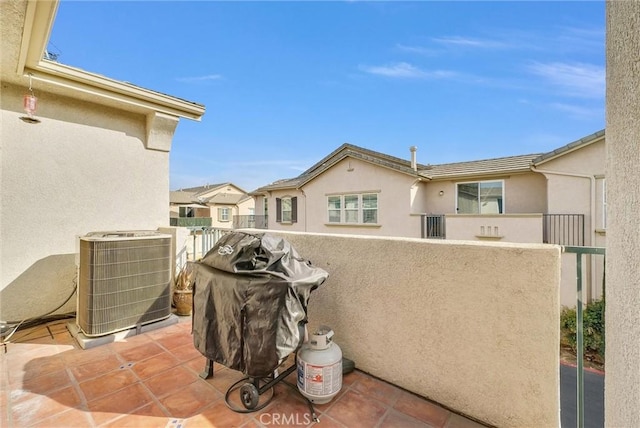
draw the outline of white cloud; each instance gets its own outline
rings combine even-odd
[[[562,103],[554,103],[550,104],[550,108],[551,107],[569,114],[571,117],[579,119],[591,119],[599,117],[601,118],[604,117],[604,108],[596,108],[582,105],[578,105]]]
[[[212,74],[208,75],[204,75],[202,76],[190,77],[176,78],[177,81],[187,83],[193,83],[209,81],[222,79],[222,76],[218,74]]]
[[[506,48],[510,46],[508,44],[500,41],[485,39],[470,38],[466,37],[456,36],[451,36],[445,37],[432,38],[432,41],[442,44],[450,46],[456,46],[476,48],[491,49],[497,49]]]
[[[434,55],[438,53],[436,50],[420,46],[410,46],[401,44],[397,44],[396,47],[399,50],[405,52],[418,54],[423,55]]]
[[[404,78],[435,79],[450,78],[456,76],[455,72],[444,70],[437,70],[429,71],[421,69],[405,62],[398,63],[382,66],[360,66],[359,68],[366,73],[388,77],[397,78]]]
[[[576,97],[591,98],[600,98],[604,97],[605,89],[605,71],[604,67],[590,64],[578,63],[563,63],[559,62],[549,63],[541,63],[537,62],[530,65],[527,69],[532,73],[542,77],[553,85],[558,87],[567,95]]]

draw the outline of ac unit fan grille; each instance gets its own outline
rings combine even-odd
[[[77,324],[87,336],[100,336],[123,330],[169,317],[171,313],[170,285],[171,271],[171,238],[166,236],[156,238],[118,239],[98,240],[80,239],[80,255]]]

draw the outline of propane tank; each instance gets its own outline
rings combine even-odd
[[[342,386],[342,351],[332,340],[334,333],[330,327],[320,326],[315,333],[311,334],[308,342],[304,343],[297,354],[297,385],[301,394],[315,404],[321,404],[328,403],[340,390]]]

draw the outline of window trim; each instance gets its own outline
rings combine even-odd
[[[325,195],[326,197],[326,224],[333,226],[379,226],[379,216],[380,212],[379,205],[379,192],[349,192],[340,194],[334,193]],[[365,208],[364,205],[363,196],[375,195],[376,201],[376,205],[375,209],[371,208]],[[364,222],[364,212],[367,211],[375,211],[375,222]],[[347,204],[345,198],[357,196],[357,204],[356,208],[347,208]],[[347,212],[353,212],[355,209],[357,218],[355,222],[351,221],[347,221]],[[339,198],[339,204],[338,208],[332,208],[330,204],[330,198]],[[332,221],[331,212],[339,212],[339,221]]]
[[[506,213],[505,194],[505,179],[490,179],[488,180],[474,180],[455,182],[455,210],[456,214],[471,215],[501,215]],[[461,213],[459,210],[459,185],[464,184],[475,183],[479,185],[482,183],[494,183],[498,181],[501,185],[501,212],[497,213],[482,213],[480,209],[480,192],[478,192],[478,212],[474,213]]]
[[[231,217],[230,213],[231,209],[230,207],[218,207],[218,222],[227,222],[231,221]],[[226,212],[226,220],[224,215],[223,212]]]
[[[297,223],[297,197],[288,195],[280,198],[276,198],[276,222],[282,224],[292,224]],[[283,213],[284,215],[283,206],[282,202],[286,200],[290,200],[291,212],[291,218],[288,220],[283,220]]]

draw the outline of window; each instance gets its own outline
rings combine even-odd
[[[378,194],[349,194],[345,195],[332,195],[327,197],[328,223],[353,224],[376,224],[378,220],[377,216],[378,210],[378,206],[377,202],[378,198]]]
[[[276,222],[281,223],[297,223],[297,197],[284,197],[282,198],[276,198]]]
[[[195,217],[195,209],[191,207],[186,207],[182,206],[180,207],[179,208],[179,217]]]
[[[457,212],[461,214],[504,214],[504,209],[503,180],[497,181],[488,181],[476,182],[458,183],[457,188]]]
[[[218,221],[223,222],[228,222],[230,218],[230,209],[226,207],[224,208],[218,208]]]

